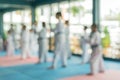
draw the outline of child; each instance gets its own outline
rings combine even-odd
[[[47,36],[46,32],[47,34],[46,26],[45,22],[42,22],[42,27],[43,27],[39,34],[38,40],[39,48],[39,62],[38,63],[46,62],[47,60],[48,44]]]
[[[7,44],[7,55],[9,56],[13,56],[14,55],[14,51],[15,51],[13,38],[12,35],[12,33],[9,29],[8,33]]]

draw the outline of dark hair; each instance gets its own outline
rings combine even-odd
[[[11,24],[9,25],[13,27],[15,25]]]
[[[39,23],[35,20],[35,21],[31,23],[33,24],[37,24]]]
[[[23,23],[22,25],[22,29],[26,29],[26,27]]]
[[[11,30],[8,30],[8,34],[12,33],[11,32]]]
[[[34,23],[37,23],[37,21],[34,21]]]
[[[66,19],[65,24],[69,24],[69,21],[67,20]]]
[[[84,26],[85,31],[88,27],[86,26]]]
[[[94,22],[91,26],[93,28],[97,28],[97,26]]]
[[[46,23],[44,22],[42,22],[42,26],[45,28],[46,27]]]
[[[62,16],[61,12],[57,12],[56,15],[57,16],[63,17]]]

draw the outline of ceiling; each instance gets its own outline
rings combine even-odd
[[[3,11],[4,12],[11,11],[17,9],[21,9],[30,8],[31,6],[35,6],[34,7],[39,5],[46,4],[54,3],[54,2],[67,1],[65,0],[0,0],[0,12]]]
[[[17,9],[30,8],[31,4],[32,3],[28,0],[0,0],[0,11],[4,11],[3,12],[11,10]]]

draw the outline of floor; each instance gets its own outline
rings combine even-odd
[[[25,60],[22,62],[24,64],[18,64],[20,63],[16,61],[17,64],[11,65],[14,63],[10,62],[10,64],[2,66],[1,63],[1,62],[5,62],[1,60],[0,61],[0,80],[98,80],[102,77],[99,76],[100,75],[102,76],[103,74],[102,75],[100,74],[96,75],[99,77],[96,79],[92,79],[96,77],[94,76],[93,75],[91,79],[89,76],[85,76],[90,72],[89,65],[89,64],[80,65],[81,59],[80,57],[76,56],[72,56],[72,57],[69,61],[68,59],[68,64],[67,68],[63,68],[61,67],[61,63],[59,62],[57,69],[53,70],[48,69],[51,65],[51,61],[52,61],[51,59],[53,58],[53,54],[51,53],[49,53],[50,57],[49,55],[50,61],[49,59],[47,63],[37,64],[35,64],[37,63],[32,60],[34,60],[37,58],[31,59],[29,60],[30,62],[27,62],[28,60]],[[105,75],[106,74],[108,76],[114,74],[120,74],[120,64],[119,62],[109,61],[105,61],[105,65],[106,71],[104,74]],[[0,52],[0,57],[1,55],[0,59],[4,57],[6,53],[7,52]],[[20,51],[16,51],[16,56],[19,56]],[[114,80],[120,80],[120,77],[118,76],[116,77],[118,78]],[[109,76],[108,80],[112,80]],[[115,75],[111,76],[113,78],[116,76],[113,76]],[[7,58],[3,59],[6,60],[6,59]],[[12,60],[14,59],[12,58],[11,58]],[[104,77],[106,76],[103,76],[103,78]],[[31,61],[33,61],[32,63]],[[5,63],[7,63],[6,61]],[[106,78],[105,80],[107,80]]]

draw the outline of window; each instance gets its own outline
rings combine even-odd
[[[114,58],[120,58],[120,38],[119,40],[120,35],[119,37],[120,31],[120,9],[119,5],[120,1],[118,0],[113,1],[111,0],[101,0],[100,6],[101,12],[100,10],[101,14],[101,19],[102,35],[102,42],[103,46],[104,50],[103,48],[104,55],[105,57]],[[107,2],[107,7],[106,5]]]
[[[55,29],[57,21],[55,16],[56,12],[61,11],[63,15],[63,19],[65,20],[69,20],[70,24],[70,35],[71,49],[73,53],[81,54],[79,53],[81,53],[80,44],[79,45],[80,39],[80,35],[82,34],[83,26],[86,25],[89,27],[92,23],[92,0],[71,0],[73,1],[68,2],[70,1],[59,2],[61,3],[56,3],[48,5],[41,6],[36,9],[37,19],[40,21],[45,21],[49,23],[48,26],[49,24],[50,30],[50,44],[49,44],[51,48],[48,49],[53,50],[54,50],[54,34],[53,30]]]
[[[7,32],[10,28],[10,24],[13,24],[14,25],[14,29],[16,34],[15,36],[16,42],[16,48],[19,48],[19,44],[20,46],[19,42],[21,29],[21,24],[24,23],[27,27],[29,30],[31,27],[31,11],[29,10],[19,10],[17,11],[9,12],[4,14],[3,18],[4,22],[4,32],[7,33]]]
[[[67,6],[69,6],[67,10],[68,16],[69,16],[70,28],[70,35],[71,49],[73,53],[77,54],[81,54],[82,52],[82,51],[80,47],[80,36],[82,35],[83,31],[83,26],[85,25],[89,27],[90,27],[90,26],[92,23],[92,0],[78,0],[74,1],[70,1],[70,4],[68,1]],[[90,29],[87,31],[90,32]]]

